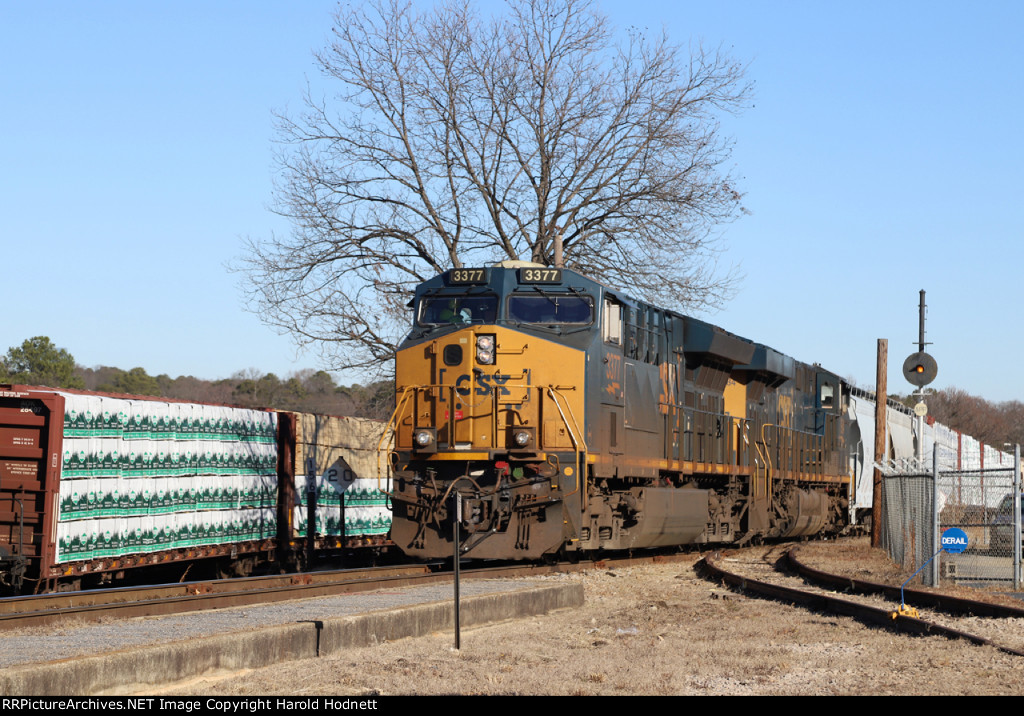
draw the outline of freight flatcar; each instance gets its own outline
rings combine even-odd
[[[688,544],[741,543],[768,538],[798,537],[841,530],[848,522],[852,472],[846,443],[848,395],[839,377],[817,365],[807,364],[702,321],[637,300],[571,270],[509,261],[493,267],[453,269],[422,283],[415,291],[413,329],[397,349],[393,440],[385,445],[393,506],[392,542],[410,556],[450,557],[456,533],[467,557],[532,560],[553,554]]]
[[[205,571],[222,576],[245,574],[262,561],[295,568],[322,549],[385,544],[390,515],[370,473],[383,426],[380,422],[111,394],[6,385],[0,387],[0,589],[11,592],[42,592],[114,581],[119,578],[157,570],[180,577]]]

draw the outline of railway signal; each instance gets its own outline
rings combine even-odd
[[[934,358],[925,352],[919,351],[909,356],[904,363],[903,370],[904,375],[908,382],[917,387],[922,388],[932,382],[935,378],[937,374],[937,364]]]
[[[919,399],[914,408],[914,412],[917,417],[917,436],[923,436],[923,425],[924,419],[927,414],[927,407],[923,400],[923,388],[934,380],[937,374],[937,364],[934,358],[925,352],[925,314],[926,310],[925,297],[925,292],[922,288],[920,292],[919,315],[919,332],[918,351],[910,355],[905,361],[903,367],[903,373],[906,380],[917,388],[914,395]],[[917,442],[917,458],[919,466],[924,464],[924,440],[919,438]]]
[[[904,363],[903,368],[904,375],[908,382],[920,389],[932,382],[937,374],[937,364],[934,358],[925,352],[924,330],[925,318],[925,290],[920,290],[919,317],[919,331],[918,352],[911,354]]]

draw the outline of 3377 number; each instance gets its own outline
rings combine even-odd
[[[453,283],[481,283],[485,281],[485,269],[453,269],[450,273],[450,281]]]
[[[531,268],[529,269],[522,269],[521,274],[521,279],[524,282],[537,283],[557,283],[561,281],[561,269],[539,268]]]

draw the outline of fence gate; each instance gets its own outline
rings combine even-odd
[[[960,470],[941,470],[937,447],[933,455],[931,470],[888,472],[882,476],[882,543],[891,558],[908,570],[916,570],[939,552],[941,533],[955,526],[968,535],[968,549],[959,554],[940,553],[922,573],[922,582],[928,586],[936,586],[942,581],[950,581],[967,586],[1004,586],[1008,589],[1020,590],[1022,583],[1021,525],[1022,521],[1020,451],[1019,445],[1015,450],[1013,467]]]

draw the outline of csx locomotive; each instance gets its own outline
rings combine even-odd
[[[841,529],[847,519],[851,469],[844,445],[844,391],[840,378],[816,365],[808,365],[705,322],[647,304],[571,270],[520,262],[505,262],[488,268],[454,268],[421,284],[415,291],[413,328],[397,350],[393,444],[385,444],[392,481],[392,541],[409,555],[431,558],[452,556],[455,522],[462,552],[472,558],[533,559],[562,553],[633,549],[693,543],[740,543],[767,538],[797,537]]]

